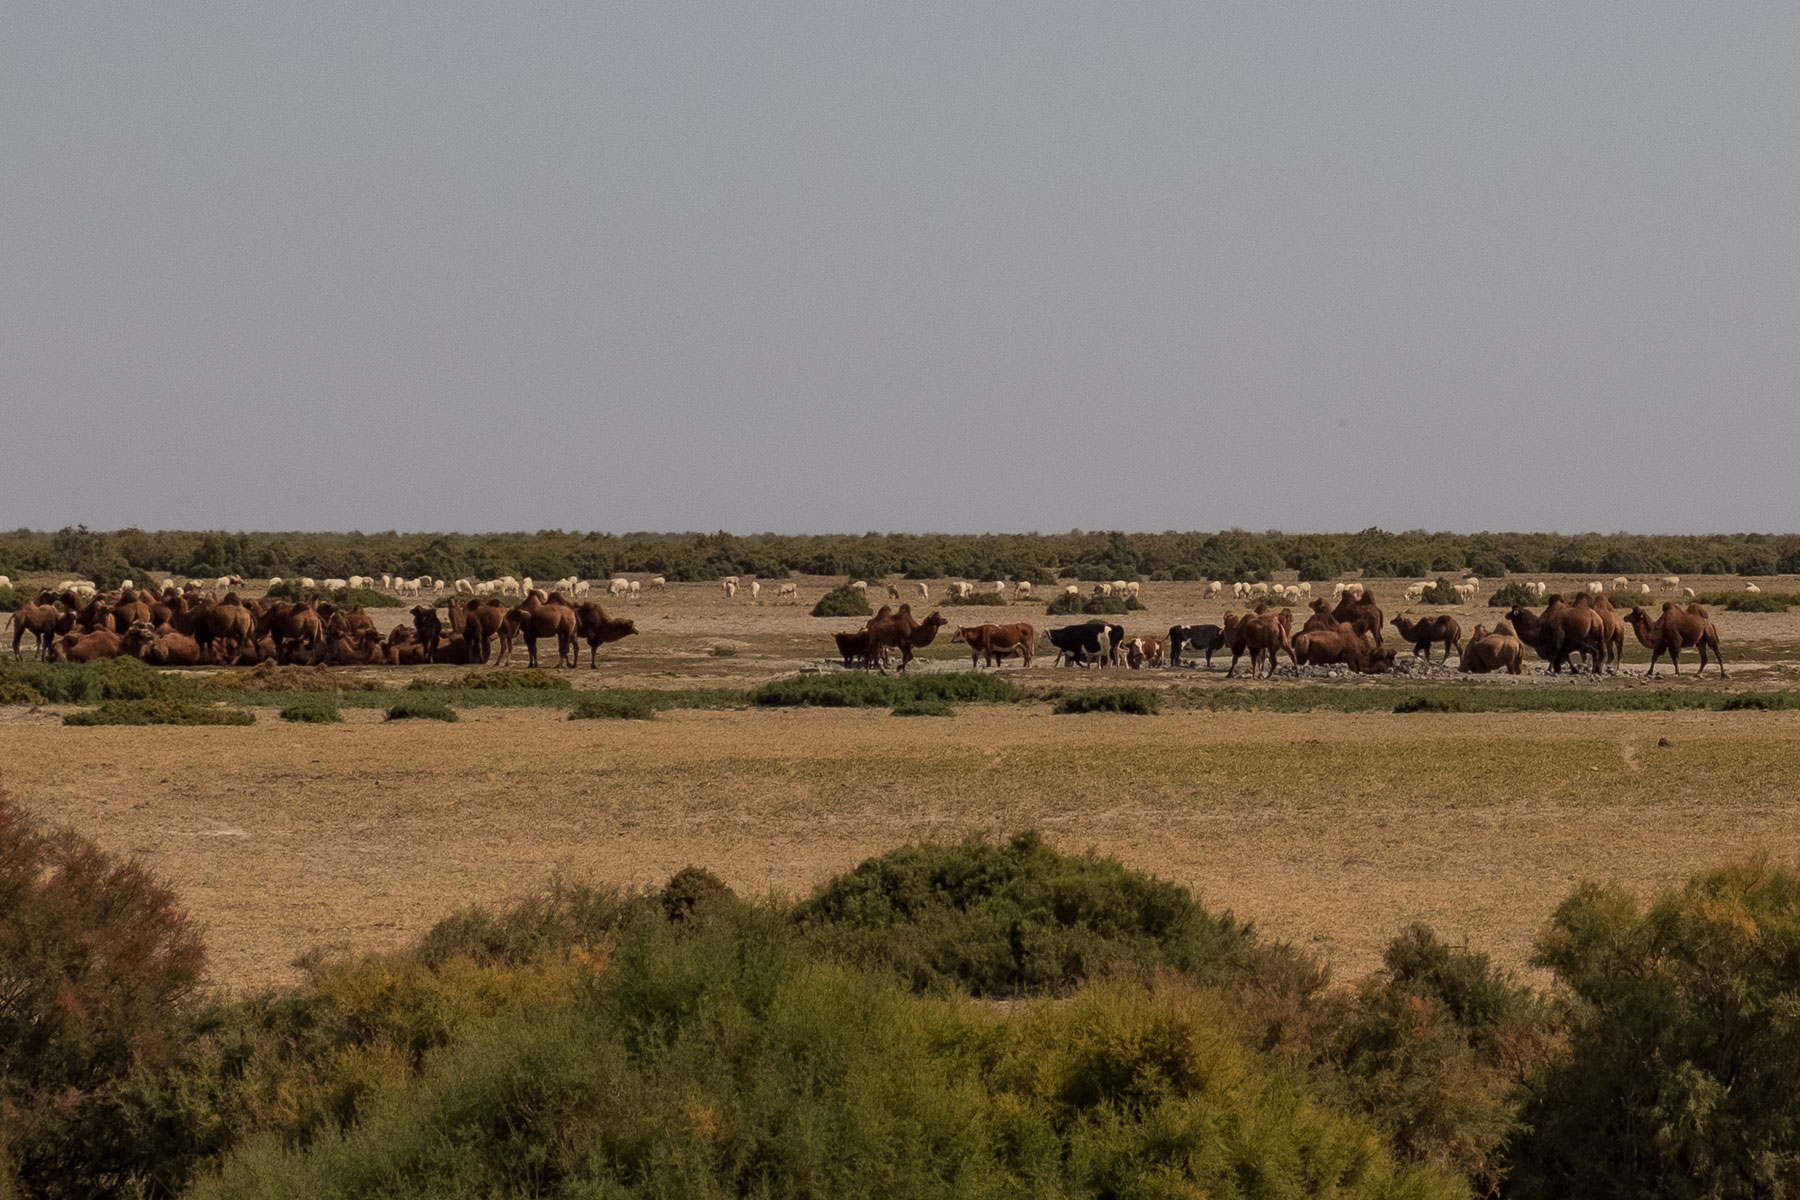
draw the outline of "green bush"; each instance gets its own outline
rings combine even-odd
[[[66,714],[62,719],[65,726],[151,725],[205,726],[246,726],[255,724],[255,714],[242,709],[216,708],[188,701],[165,699],[150,700],[109,700],[92,709]]]
[[[846,584],[837,587],[825,593],[810,611],[813,617],[865,617],[873,614],[863,593]]]
[[[894,969],[916,990],[950,990],[983,997],[1066,992],[1091,979],[1123,975],[1145,978],[1158,966],[1216,979],[1259,969],[1265,957],[1297,958],[1285,949],[1260,946],[1250,927],[1204,911],[1184,888],[1129,871],[1112,859],[1058,854],[1033,832],[999,845],[975,838],[958,845],[913,844],[869,860],[824,884],[792,914],[802,934],[819,948],[860,964]],[[1300,986],[1304,994],[1323,982],[1319,976]]]
[[[405,697],[385,709],[386,720],[417,719],[432,719],[454,723],[460,718],[454,709],[442,701],[421,697]]]
[[[1009,606],[1009,601],[1004,595],[991,592],[973,592],[967,596],[948,595],[944,599],[945,606],[981,606],[1004,607]]]
[[[0,587],[0,612],[14,612],[34,597],[14,587]]]
[[[205,959],[201,938],[169,890],[135,863],[113,857],[74,833],[45,831],[0,794],[0,1114],[0,1194],[56,1198],[119,1195],[128,1179],[142,1174],[147,1155],[118,1114],[133,1077],[171,1062],[188,1037]]]
[[[1800,598],[1771,593],[1746,593],[1731,597],[1725,606],[1729,611],[1759,613],[1785,613],[1796,603],[1800,603]]]
[[[1075,714],[1103,712],[1143,715],[1155,715],[1158,711],[1158,696],[1152,691],[1140,688],[1093,688],[1071,693],[1058,700],[1053,709],[1054,714]]]
[[[321,695],[295,702],[279,709],[278,715],[281,720],[300,723],[341,723],[343,718],[336,701],[328,696]]]
[[[8,675],[0,674],[0,705],[39,705],[47,702],[47,698],[28,683]]]
[[[1440,577],[1424,589],[1419,603],[1430,605],[1459,605],[1462,599],[1455,593],[1454,585],[1445,579]]]
[[[1538,963],[1551,968],[1574,1002],[1568,1054],[1539,1080],[1523,1117],[1529,1130],[1516,1144],[1509,1197],[1624,1196],[1682,1198],[1788,1195],[1800,1187],[1800,963],[1800,872],[1753,863],[1700,874],[1644,910],[1624,888],[1585,884],[1558,908],[1538,947]]]
[[[752,702],[760,706],[883,707],[916,700],[935,700],[947,702],[1015,702],[1022,698],[1016,687],[1005,678],[976,672],[958,672],[926,675],[890,676],[860,672],[847,672],[839,674],[799,676],[770,682],[751,692]]]
[[[428,686],[477,690],[534,689],[570,691],[573,685],[567,677],[537,670],[498,670],[475,672],[462,676],[453,682],[432,684],[424,680]]]
[[[1525,987],[1493,968],[1485,955],[1444,945],[1428,927],[1414,925],[1386,947],[1383,970],[1364,984],[1328,1040],[1323,1060],[1353,1103],[1377,1120],[1402,1158],[1452,1170],[1468,1179],[1472,1195],[1496,1195],[1505,1172],[1504,1145],[1518,1131],[1529,1078],[1547,1063],[1557,1033],[1551,1009]]]
[[[678,922],[633,922],[620,932],[609,963],[573,1001],[506,1011],[431,1054],[411,1086],[383,1088],[344,1134],[298,1144],[270,1138],[247,1143],[191,1193],[198,1200],[233,1197],[587,1195],[630,1197],[828,1196],[833,1197],[1068,1195],[1329,1195],[1342,1199],[1449,1200],[1459,1188],[1447,1175],[1395,1164],[1366,1120],[1336,1112],[1310,1091],[1303,1076],[1244,1048],[1230,1015],[1215,1001],[1173,981],[1160,989],[1100,989],[1067,1003],[1036,1005],[1010,1019],[979,1004],[913,997],[891,979],[811,958],[775,927],[730,919],[693,930]]]
[[[1491,593],[1487,602],[1488,606],[1503,609],[1510,609],[1514,607],[1534,607],[1540,602],[1538,597],[1528,588],[1525,582],[1516,580],[1506,583]]]
[[[596,719],[616,719],[653,720],[656,714],[656,707],[641,695],[611,695],[604,691],[585,692],[577,698],[569,713],[569,720]]]
[[[1047,615],[1092,615],[1096,616],[1119,615],[1133,611],[1142,611],[1146,607],[1135,597],[1084,596],[1078,593],[1072,594],[1066,592],[1051,601],[1046,609]]]
[[[1461,698],[1451,695],[1437,695],[1415,694],[1403,698],[1394,705],[1392,711],[1397,714],[1424,713],[1450,713],[1471,711]]]
[[[931,699],[907,700],[895,705],[891,711],[891,715],[905,717],[948,717],[956,715],[954,708],[946,701]]]
[[[30,690],[47,702],[69,704],[91,704],[109,700],[148,700],[152,699],[195,700],[199,689],[191,679],[177,675],[165,674],[135,658],[122,657],[87,663],[41,663],[22,661],[0,663],[0,681],[9,681]]]

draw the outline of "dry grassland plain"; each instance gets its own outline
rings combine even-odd
[[[1759,854],[1791,862],[1800,857],[1800,712],[1370,713],[1205,711],[1194,703],[1224,685],[1224,669],[1134,672],[1051,669],[1046,658],[1032,669],[1000,668],[1033,696],[1019,705],[963,705],[951,719],[894,719],[885,709],[670,711],[651,721],[570,721],[556,708],[465,708],[459,723],[385,722],[378,710],[345,708],[343,725],[287,725],[264,707],[250,728],[63,727],[60,709],[0,708],[0,784],[33,811],[143,860],[172,883],[207,928],[215,983],[238,991],[291,980],[303,952],[359,953],[402,945],[463,904],[499,901],[541,885],[554,873],[590,881],[654,885],[687,863],[706,865],[739,890],[798,894],[867,856],[909,841],[1039,829],[1063,850],[1093,848],[1166,879],[1324,957],[1343,981],[1377,966],[1382,945],[1408,923],[1422,920],[1528,974],[1531,942],[1556,904],[1581,879],[1614,880],[1646,894],[1711,865]],[[749,687],[800,670],[832,671],[829,634],[860,622],[806,615],[831,580],[802,580],[800,605],[726,599],[716,585],[682,585],[608,608],[634,617],[641,635],[603,649],[599,671],[566,672],[578,687]],[[1734,690],[1787,689],[1800,671],[1800,614],[1717,614]],[[1052,715],[1055,689],[1127,683],[1164,692],[1161,716]],[[1222,615],[1197,584],[1144,584],[1146,611],[1117,619],[1136,635]],[[1644,680],[1646,653],[1632,642],[1622,678],[1527,676],[1492,686],[1615,690],[1719,688],[1716,677]],[[1040,601],[1001,608],[943,608],[953,625],[1007,619],[1054,625]],[[358,669],[388,684],[464,674],[463,667]],[[943,639],[922,653],[928,670],[968,669],[967,652]],[[1403,692],[1417,680],[1334,680],[1328,687]],[[1498,613],[1480,604],[1451,610],[1467,631]],[[1399,581],[1375,585],[1389,615],[1401,610]],[[1688,581],[1701,589],[1741,590],[1740,580]],[[1760,580],[1766,590],[1800,590],[1793,581]],[[384,629],[405,617],[395,608],[377,614]],[[1300,685],[1280,679],[1247,687],[1278,690]]]

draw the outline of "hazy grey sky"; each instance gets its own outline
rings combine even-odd
[[[1046,530],[1116,528],[1795,530],[1800,489],[1800,7],[1756,4],[612,4],[294,2],[11,3],[0,20],[0,525],[351,529]]]

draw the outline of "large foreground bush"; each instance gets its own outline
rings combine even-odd
[[[304,1150],[265,1140],[248,1145],[193,1194],[205,1198],[482,1196],[831,1197],[1201,1196],[1454,1197],[1461,1184],[1437,1172],[1396,1165],[1371,1127],[1318,1101],[1299,1073],[1247,1049],[1217,1001],[1174,981],[1156,989],[1096,990],[1009,1016],[969,1001],[919,998],[890,978],[810,957],[777,929],[751,922],[687,929],[665,922],[632,924],[588,983],[552,1009],[509,1011],[458,1045],[433,1055],[416,1085],[386,1094],[346,1133],[322,1133]]]
[[[1521,1197],[1668,1198],[1800,1196],[1800,873],[1752,864],[1703,874],[1644,910],[1623,890],[1586,884],[1560,906],[1538,952],[1572,994],[1575,1006],[1569,1058],[1543,1078],[1524,1117],[1532,1131],[1517,1147],[1513,1195]]]
[[[41,829],[0,796],[0,1196],[77,1197],[116,1195],[140,1169],[144,1156],[117,1112],[133,1075],[169,1063],[189,1035],[189,1016],[204,961],[201,939],[170,891],[134,863],[119,860],[72,833]]]

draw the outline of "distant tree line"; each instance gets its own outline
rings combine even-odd
[[[107,584],[160,570],[189,576],[341,576],[384,572],[440,578],[514,576],[600,578],[623,572],[653,572],[674,581],[706,581],[726,575],[784,576],[791,572],[830,576],[1029,580],[1040,585],[1064,579],[1254,580],[1290,569],[1306,580],[1330,580],[1357,571],[1364,577],[1417,577],[1463,570],[1485,578],[1511,573],[1757,575],[1800,573],[1800,534],[1753,533],[1700,535],[1391,532],[1373,527],[1356,533],[1308,534],[1245,531],[1134,533],[1074,530],[1058,534],[879,534],[584,533],[555,530],[483,534],[94,530],[79,525],[50,532],[23,529],[0,535],[0,573],[65,572]]]

